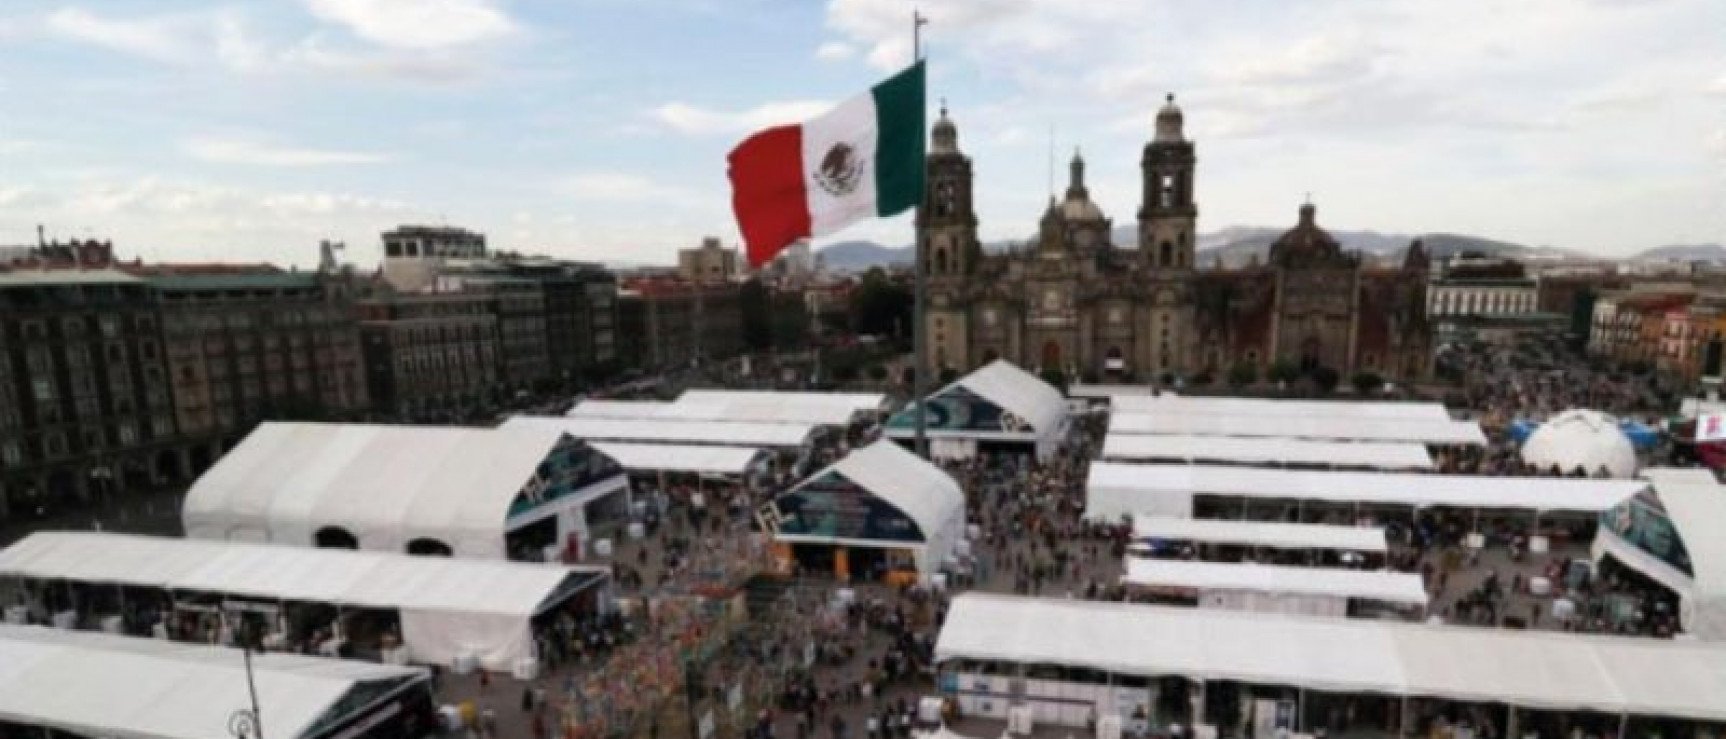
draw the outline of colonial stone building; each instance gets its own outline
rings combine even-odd
[[[985,254],[978,240],[971,161],[958,147],[956,127],[944,109],[932,132],[926,198],[917,215],[919,247],[929,279],[926,333],[931,364],[964,372],[1001,357],[1032,370],[1114,381],[1146,381],[1221,374],[1240,362],[1264,370],[1281,359],[1309,371],[1325,366],[1345,377],[1368,370],[1395,380],[1424,376],[1430,363],[1431,332],[1426,320],[1427,255],[1416,241],[1400,268],[1371,269],[1317,225],[1313,205],[1301,206],[1298,224],[1273,243],[1266,261],[1237,269],[1201,268],[1196,257],[1195,146],[1183,134],[1183,114],[1170,97],[1156,117],[1155,134],[1140,156],[1142,195],[1134,244],[1113,244],[1113,223],[1089,197],[1083,160],[1075,154],[1065,197],[1050,202],[1029,245],[1003,254]]]

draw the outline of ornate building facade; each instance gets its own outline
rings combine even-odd
[[[1370,268],[1317,225],[1314,206],[1302,205],[1298,224],[1272,244],[1267,261],[1236,269],[1201,268],[1196,255],[1195,146],[1183,134],[1183,115],[1171,96],[1156,116],[1155,132],[1140,156],[1142,195],[1134,244],[1113,244],[1113,223],[1089,197],[1083,160],[1075,153],[1064,198],[1050,202],[1029,245],[1000,255],[985,253],[978,239],[971,160],[959,149],[957,131],[944,108],[932,131],[925,200],[917,215],[918,244],[928,278],[927,337],[930,364],[964,372],[1002,357],[1030,370],[1107,381],[1167,381],[1207,374],[1218,379],[1236,364],[1253,364],[1261,374],[1281,359],[1308,371],[1327,366],[1345,378],[1360,371],[1403,380],[1425,376],[1430,364],[1432,333],[1426,319],[1427,255],[1416,241],[1400,268]]]

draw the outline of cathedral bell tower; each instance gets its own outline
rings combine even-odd
[[[973,180],[971,160],[958,149],[956,129],[943,103],[939,118],[932,128],[932,142],[927,159],[925,198],[916,215],[916,230],[927,273],[931,278],[938,279],[968,274],[974,270],[981,255],[980,245],[976,238],[977,220],[973,206],[972,188]]]
[[[1193,198],[1196,158],[1193,143],[1184,138],[1182,113],[1171,93],[1156,117],[1154,138],[1144,148],[1141,163],[1143,179],[1143,198],[1139,214],[1139,248],[1143,259],[1156,270],[1189,270],[1194,268],[1197,208]]]

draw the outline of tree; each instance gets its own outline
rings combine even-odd
[[[1230,368],[1227,379],[1229,385],[1237,389],[1251,384],[1258,379],[1258,371],[1256,366],[1247,362],[1240,362]]]
[[[1056,387],[1064,392],[1067,382],[1065,374],[1058,369],[1052,368],[1045,368],[1039,373],[1039,377],[1047,383]]]
[[[945,385],[954,382],[958,377],[958,371],[952,368],[948,367],[940,370],[938,374],[938,380],[941,385]]]
[[[888,369],[883,365],[879,364],[875,364],[868,367],[867,372],[868,377],[872,380],[878,382],[884,381],[888,375]]]
[[[1214,378],[1210,371],[1206,370],[1199,373],[1190,378],[1189,383],[1195,387],[1206,387],[1214,382]]]
[[[771,339],[774,346],[781,349],[803,348],[808,342],[811,323],[811,318],[800,292],[782,292],[774,295],[771,301]]]
[[[1369,371],[1358,372],[1351,378],[1351,382],[1359,394],[1366,395],[1377,391],[1383,387],[1384,381],[1382,377],[1376,373]]]
[[[879,267],[867,271],[851,296],[852,327],[856,334],[900,338],[902,343],[910,340],[914,294],[902,281],[893,280]]]
[[[1313,369],[1310,376],[1317,388],[1323,393],[1331,393],[1340,381],[1340,374],[1336,369],[1325,366],[1318,366]]]
[[[1296,364],[1285,358],[1274,361],[1269,369],[1268,378],[1274,382],[1291,382],[1299,379],[1300,371]]]
[[[768,289],[757,279],[752,278],[743,284],[739,291],[739,308],[741,315],[743,344],[751,351],[765,351],[773,345],[773,314],[772,297]]]

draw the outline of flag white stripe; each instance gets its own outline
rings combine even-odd
[[[878,127],[874,96],[871,92],[851,98],[825,114],[804,124],[802,131],[802,150],[806,196],[813,235],[822,236],[834,232],[856,221],[876,216],[875,159],[878,136]],[[823,175],[822,165],[840,142],[852,148],[846,166],[837,178]]]

